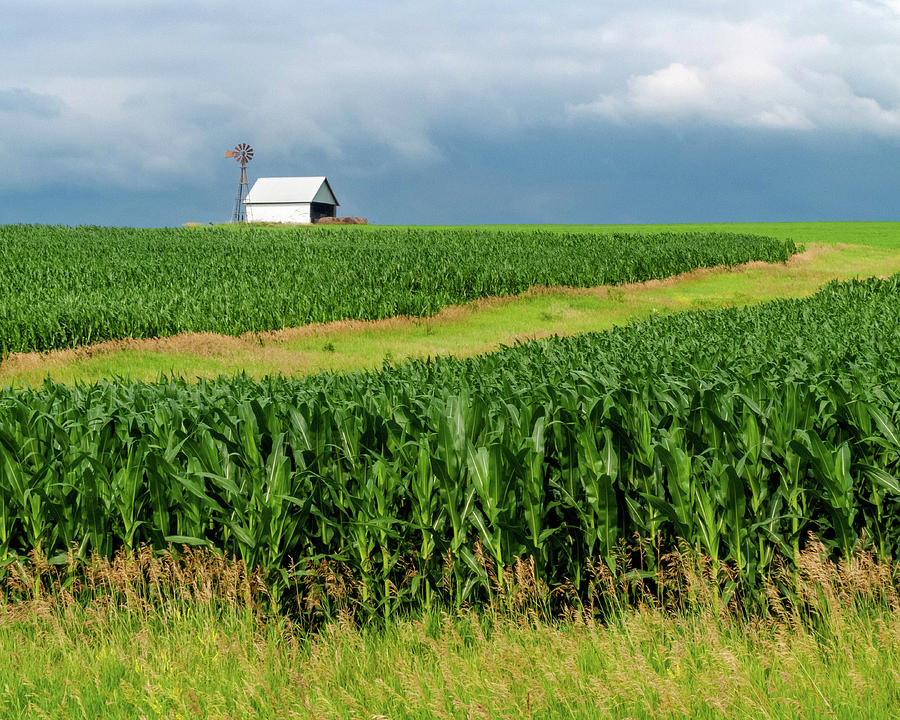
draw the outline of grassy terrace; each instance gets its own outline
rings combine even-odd
[[[15,354],[0,364],[0,383],[7,385],[37,384],[47,377],[62,382],[91,381],[110,376],[149,380],[166,373],[193,379],[243,371],[257,377],[275,373],[300,375],[325,370],[347,370],[377,367],[386,362],[446,354],[473,355],[524,339],[602,330],[656,314],[686,310],[752,304],[770,299],[809,296],[828,281],[892,274],[900,271],[900,223],[760,223],[742,224],[615,226],[558,226],[560,230],[600,232],[738,232],[791,238],[805,246],[806,252],[784,264],[752,264],[736,269],[704,269],[672,279],[612,288],[538,288],[513,297],[483,299],[446,309],[429,318],[391,318],[373,321],[342,321],[237,337],[202,332],[161,339],[114,341],[72,350]],[[363,233],[372,231],[364,226],[352,230]]]

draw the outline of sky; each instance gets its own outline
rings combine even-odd
[[[228,221],[240,170],[224,151],[243,141],[255,148],[249,176],[327,175],[341,205],[338,214],[363,216],[379,224],[593,223],[816,220],[900,220],[900,0],[810,0],[776,1],[680,0],[635,2],[502,0],[310,2],[280,0],[236,3],[190,0],[33,0],[0,4],[0,222],[159,226]]]

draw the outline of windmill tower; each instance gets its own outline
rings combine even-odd
[[[235,146],[233,150],[226,151],[225,158],[233,158],[241,165],[240,178],[238,188],[235,199],[231,223],[246,222],[246,218],[245,201],[248,190],[248,184],[246,170],[247,163],[253,158],[254,152],[251,146],[245,143],[242,143]]]

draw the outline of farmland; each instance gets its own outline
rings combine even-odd
[[[49,353],[69,385],[17,373],[22,355],[0,360],[0,380],[20,378],[0,391],[0,652],[16,660],[0,669],[0,716],[463,717],[701,717],[892,716],[900,702],[892,678],[899,671],[900,433],[900,269],[896,225],[731,227],[409,229],[310,230],[311,263],[364,255],[365,238],[374,237],[370,280],[302,307],[344,318],[350,310],[438,315],[235,337],[246,309],[255,328],[305,321],[271,314],[278,292],[305,295],[328,278],[309,273],[290,290],[283,273],[254,273],[265,254],[237,249],[252,236],[271,257],[285,257],[296,229],[199,228],[184,232],[8,227],[3,267],[17,288],[1,305],[21,321],[8,335],[25,348],[66,346],[135,334],[121,318],[164,317],[172,332],[203,317],[218,328],[202,373],[134,382],[113,375],[156,377],[167,355],[142,372],[126,352],[93,346]],[[267,352],[320,352],[320,374],[272,363]],[[711,269],[650,285],[613,285],[758,257],[775,263]],[[26,253],[29,244],[75,255],[68,293],[50,254]],[[423,237],[443,246],[460,271],[440,278],[437,254],[418,253]],[[394,264],[398,251],[423,274],[418,289]],[[466,261],[477,233],[492,240],[478,262]],[[495,300],[494,293],[520,293],[536,282],[559,286]],[[227,254],[226,247],[240,272],[213,274]],[[541,248],[560,241],[570,252],[543,256]],[[127,253],[102,255],[100,237]],[[81,314],[53,315],[49,306],[81,308]],[[204,252],[175,247],[191,237]],[[229,343],[254,348],[226,356]],[[704,256],[683,249],[706,244]]]
[[[192,379],[244,372],[259,378],[274,374],[303,375],[323,370],[371,369],[404,360],[442,355],[468,356],[488,352],[526,339],[600,331],[662,313],[751,304],[773,299],[810,296],[829,281],[900,273],[900,223],[769,223],[765,224],[711,226],[715,232],[770,235],[785,240],[795,237],[807,248],[786,263],[762,263],[697,270],[680,277],[640,284],[586,288],[533,288],[519,295],[487,298],[444,308],[428,318],[396,317],[375,321],[340,321],[237,336],[212,333],[188,333],[157,339],[120,339],[45,353],[15,353],[0,363],[0,385],[41,384],[47,377],[64,383],[91,382],[110,377],[151,380],[166,374]],[[591,232],[595,234],[703,232],[704,226],[644,226],[630,230],[624,226],[594,226],[590,228],[558,228],[564,232]],[[375,228],[353,228],[362,234]],[[275,233],[294,230],[269,228]]]
[[[657,318],[603,334],[540,341],[469,360],[441,359],[361,374],[313,376],[304,380],[231,378],[198,383],[113,384],[6,391],[0,398],[0,436],[5,460],[1,491],[0,557],[40,550],[47,556],[64,556],[71,544],[105,555],[146,542],[159,547],[169,542],[210,545],[275,575],[293,563],[328,557],[346,567],[360,589],[357,612],[391,615],[403,607],[420,608],[437,598],[452,605],[486,602],[491,592],[489,565],[499,576],[520,557],[534,558],[536,576],[552,588],[570,583],[575,596],[585,595],[592,558],[617,568],[620,541],[647,537],[660,554],[676,549],[679,538],[737,573],[738,586],[757,589],[780,557],[790,562],[812,532],[835,554],[849,554],[864,534],[884,558],[898,551],[900,339],[896,323],[900,278],[831,285],[810,299]],[[443,575],[448,562],[453,568],[452,583]]]
[[[521,230],[391,228],[311,228],[307,229],[223,228],[144,230],[82,227],[0,226],[0,354],[70,347],[116,338],[166,336],[191,331],[209,331],[233,335],[334,320],[430,315],[449,305],[486,297],[519,293],[537,285],[589,286],[633,282],[669,276],[700,267],[740,264],[751,260],[784,261],[797,250],[790,240],[726,233],[662,233],[649,235]]]

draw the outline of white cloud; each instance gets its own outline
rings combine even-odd
[[[751,117],[749,124],[763,127],[781,129],[812,129],[814,126],[801,110],[795,107],[788,107],[780,105],[775,105],[769,109],[761,111]]]
[[[224,146],[245,140],[258,144],[258,158],[327,153],[347,171],[375,165],[440,163],[454,150],[440,146],[439,131],[503,135],[524,127],[561,126],[575,118],[582,122],[706,123],[743,128],[864,133],[900,136],[900,6],[898,0],[757,2],[751,4],[703,0],[612,6],[581,0],[557,4],[463,0],[449,5],[412,0],[365,3],[273,1],[250,6],[191,2],[112,3],[45,1],[19,6],[0,30],[5,87],[0,87],[0,153],[8,188],[90,180],[145,188],[177,182],[200,183],[216,171]]]
[[[900,27],[897,22],[873,26],[860,36],[859,16],[874,10],[871,4],[831,16],[815,3],[804,3],[794,15],[772,16],[762,12],[758,18],[727,20],[679,14],[647,21],[650,31],[643,36],[643,57],[662,65],[647,72],[633,74],[619,82],[619,87],[586,102],[567,104],[569,114],[578,117],[598,116],[619,121],[648,120],[661,123],[677,123],[688,117],[710,123],[746,127],[873,133],[900,135],[900,80],[884,73],[886,60],[900,61],[900,44],[884,33]]]
[[[710,101],[706,84],[699,69],[678,63],[672,63],[666,67],[648,75],[635,77],[629,81],[629,102],[642,112],[651,113],[682,113],[702,110]]]

